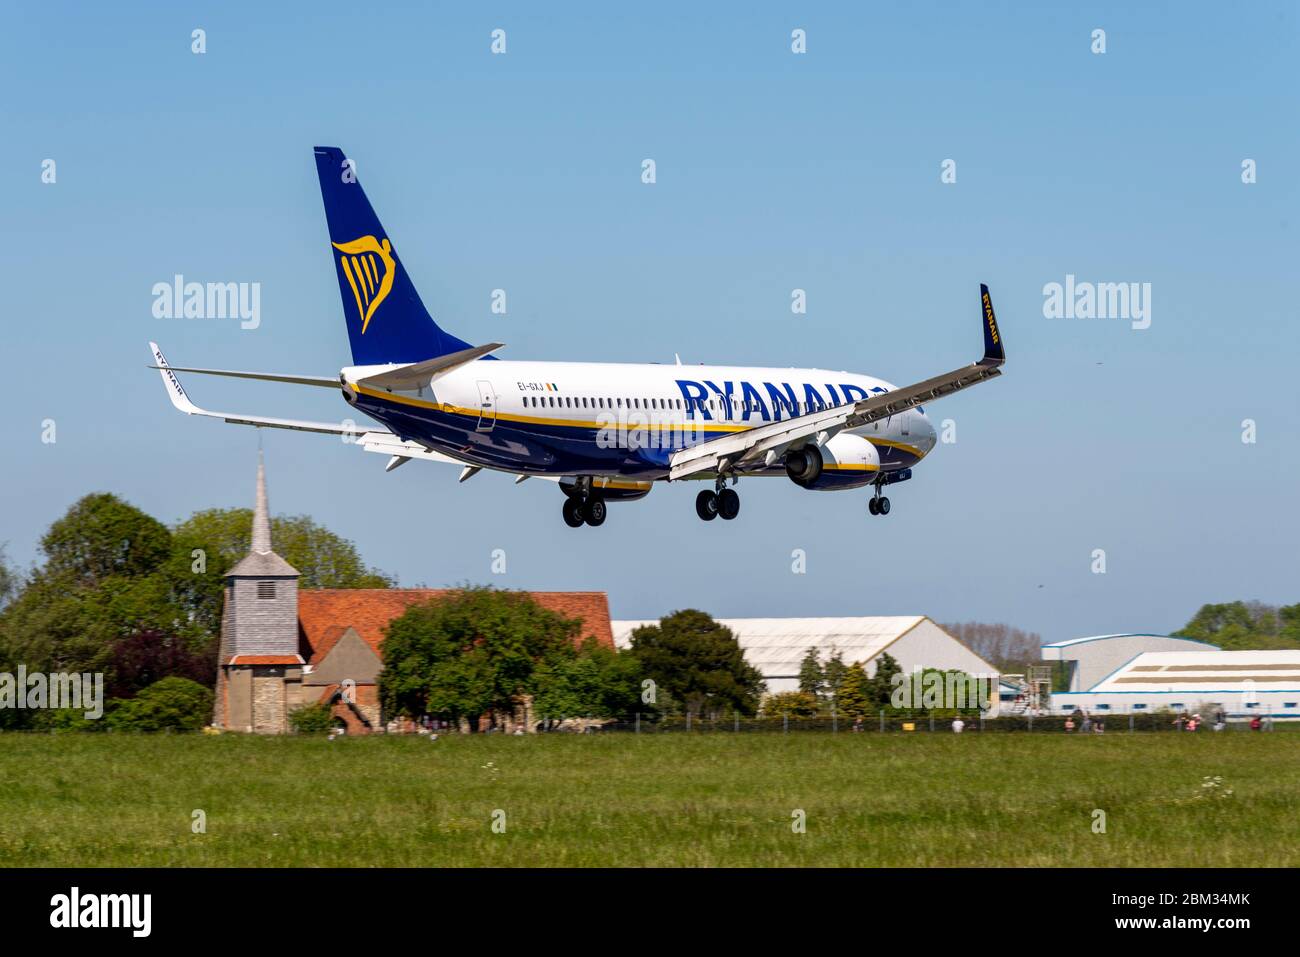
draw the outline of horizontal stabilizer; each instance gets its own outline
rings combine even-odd
[[[503,343],[490,343],[485,345],[455,352],[409,365],[400,366],[390,370],[360,379],[357,384],[373,388],[395,391],[411,390],[428,385],[431,380],[482,357],[503,347]]]

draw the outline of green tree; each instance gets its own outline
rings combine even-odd
[[[301,573],[300,587],[307,589],[343,588],[388,588],[396,584],[392,577],[365,565],[354,543],[323,527],[306,515],[293,516],[276,516],[271,519],[272,541],[276,552]],[[178,537],[206,548],[208,565],[220,576],[248,553],[251,541],[252,511],[244,507],[198,511],[177,525],[174,532]]]
[[[21,588],[22,582],[22,575],[10,562],[6,553],[6,548],[5,544],[0,544],[0,611],[4,608]]]
[[[799,670],[799,688],[800,692],[811,695],[820,700],[825,692],[826,676],[816,648],[810,646],[801,662]]]
[[[142,631],[153,631],[173,636],[182,643],[202,646],[213,641],[213,622],[193,599],[205,589],[191,580],[187,553],[179,553],[171,535],[161,523],[113,495],[98,493],[84,497],[53,523],[40,542],[45,561],[30,577],[0,615],[0,661],[12,671],[19,663],[34,671],[106,671],[111,682],[116,643]],[[0,720],[12,726],[14,718],[0,715]]]
[[[841,651],[833,650],[823,667],[824,693],[828,699],[833,699],[838,696],[839,689],[845,674],[849,666],[844,663]]]
[[[168,730],[185,731],[201,730],[210,720],[213,706],[213,691],[186,678],[168,677],[146,688],[131,699],[115,700],[105,719],[112,731],[153,732]]]
[[[869,680],[867,692],[872,703],[878,707],[889,706],[894,688],[894,676],[900,674],[902,670],[897,660],[886,652],[882,652],[875,660],[876,667],[874,673]]]
[[[864,666],[861,662],[856,662],[851,665],[846,666],[840,681],[835,701],[838,714],[844,716],[855,717],[871,713],[874,704],[871,694],[871,683]]]
[[[539,663],[533,674],[533,713],[540,718],[589,717],[621,717],[636,711],[653,710],[640,701],[641,664],[631,652],[620,652],[588,639],[574,656],[553,655]]]
[[[1300,603],[1278,608],[1279,631],[1280,637],[1294,646],[1300,647]]]
[[[380,697],[386,713],[433,714],[456,720],[476,718],[489,712],[511,713],[522,696],[536,693],[535,672],[544,665],[543,674],[551,674],[560,669],[556,659],[576,657],[580,622],[542,608],[526,594],[472,586],[440,599],[414,605],[389,624],[383,646],[384,668],[380,680]]]
[[[1258,602],[1235,601],[1227,603],[1203,605],[1179,634],[1186,637],[1214,644],[1228,650],[1292,648],[1300,647],[1300,635],[1296,634],[1296,606],[1287,606],[1281,609]]]
[[[315,703],[301,706],[289,712],[288,717],[289,724],[296,733],[303,734],[317,734],[330,731],[334,724],[332,708],[326,703]]]
[[[772,694],[763,700],[762,711],[765,715],[777,717],[785,716],[796,717],[812,717],[818,715],[820,708],[820,702],[816,695],[803,691]]]
[[[70,508],[64,516],[54,522],[41,540],[41,548],[46,558],[44,571],[47,576],[58,579],[67,585],[94,586],[112,577],[138,577],[149,573],[165,560],[171,546],[171,535],[162,523],[110,493],[95,493],[84,497]]]
[[[764,687],[761,673],[746,662],[739,644],[732,632],[702,611],[684,609],[662,618],[658,624],[639,627],[631,635],[631,646],[646,677],[652,679],[675,699],[683,702],[690,713],[697,714],[706,708],[716,712],[728,708],[750,716],[755,713]]]

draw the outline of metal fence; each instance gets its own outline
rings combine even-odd
[[[840,716],[792,717],[695,716],[635,714],[616,719],[584,718],[551,722],[548,733],[630,733],[653,734],[691,733],[708,734],[743,733],[856,733],[869,734],[892,733],[955,733],[953,713],[937,714],[919,712],[879,712],[859,718]],[[1078,719],[1063,715],[1015,715],[986,718],[976,715],[962,715],[962,733],[1013,733],[1088,734],[1154,732],[1189,733],[1174,715],[1136,712]],[[1219,733],[1236,733],[1251,730],[1248,720],[1231,717]],[[1289,725],[1264,720],[1260,731],[1278,730]],[[1194,733],[1214,734],[1213,723],[1202,723]]]

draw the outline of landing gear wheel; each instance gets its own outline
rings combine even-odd
[[[711,521],[718,515],[718,497],[713,491],[705,490],[697,494],[696,505],[697,514],[703,521]]]
[[[582,507],[580,502],[572,498],[566,498],[562,508],[562,512],[565,523],[570,527],[575,528],[582,526],[585,520],[581,510]]]
[[[588,524],[594,527],[602,525],[606,518],[607,506],[605,501],[599,497],[592,497],[583,505],[582,516]]]
[[[874,497],[869,500],[868,508],[871,515],[879,515],[879,501]]]
[[[882,496],[879,500],[878,505],[878,514],[883,515],[889,514],[890,508],[890,500],[886,497]]]
[[[737,517],[740,509],[740,500],[737,492],[730,488],[723,488],[717,495],[717,513],[725,520],[731,520]]]

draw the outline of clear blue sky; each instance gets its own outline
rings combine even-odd
[[[7,330],[1,542],[25,565],[43,529],[84,493],[111,490],[169,523],[201,507],[250,505],[259,432],[175,414],[148,364],[146,341],[156,338],[174,363],[333,375],[349,356],[310,147],[334,143],[348,151],[427,304],[448,330],[470,341],[504,340],[513,358],[830,365],[906,383],[975,359],[979,349],[977,283],[990,283],[1010,355],[1004,378],[928,407],[933,418],[956,420],[958,443],[941,447],[894,493],[888,519],[869,517],[865,492],[810,494],[780,480],[744,482],[741,519],[704,526],[692,512],[696,486],[658,488],[644,502],[614,507],[602,530],[565,528],[555,486],[486,474],[457,487],[455,469],[414,463],[385,476],[383,459],[322,436],[264,433],[273,509],[311,516],[357,542],[367,560],[413,585],[489,581],[504,587],[607,590],[616,617],[649,617],[692,605],[723,616],[898,614],[1008,622],[1055,639],[1105,631],[1177,629],[1206,600],[1298,601],[1297,200],[1297,9],[1294,4],[817,4],[803,13],[794,5],[313,3],[301,4],[13,5],[0,38],[0,268]],[[1043,318],[1043,286],[1070,273],[1082,280],[1151,282],[1153,325]],[[192,280],[261,282],[262,324],[153,318],[151,286],[178,273]],[[337,420],[346,410],[331,392],[189,377],[196,402],[233,411]],[[789,313],[794,287],[808,290],[808,315]],[[489,313],[490,291],[508,292],[508,316]],[[490,55],[492,29],[507,30],[508,54]],[[808,54],[789,52],[794,27],[808,31]],[[1240,183],[1242,159],[1258,161],[1258,184]],[[658,184],[641,185],[640,162],[656,159]],[[939,183],[941,161],[957,160],[957,184]],[[207,54],[189,52],[193,28],[207,30]],[[57,185],[39,182],[43,159],[57,160]],[[1090,573],[1092,549],[1106,549],[1107,575]],[[1242,419],[1258,421],[1258,443],[1240,442]],[[1089,52],[1092,29],[1106,29],[1106,55]],[[495,548],[507,550],[508,574],[490,574]],[[807,550],[807,574],[790,573],[794,548]],[[57,422],[57,444],[41,444],[42,420]]]

